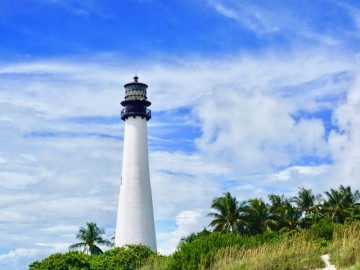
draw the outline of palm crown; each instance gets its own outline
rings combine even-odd
[[[93,255],[100,254],[103,252],[97,244],[108,246],[111,246],[111,242],[110,241],[103,238],[103,236],[105,233],[104,229],[99,228],[96,223],[92,222],[87,222],[87,228],[81,227],[79,231],[76,236],[76,239],[82,241],[71,245],[68,249],[74,249],[83,248],[83,252],[89,254]]]

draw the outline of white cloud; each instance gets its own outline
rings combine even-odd
[[[36,183],[38,181],[31,176],[26,174],[14,172],[10,172],[2,171],[4,172],[0,172],[0,187],[4,188],[13,189],[20,189],[25,187],[25,185],[32,184]]]
[[[164,253],[173,250],[181,238],[208,225],[206,213],[212,199],[228,189],[242,200],[255,196],[265,196],[270,192],[293,194],[299,186],[310,186],[319,191],[324,190],[320,183],[330,175],[356,178],[358,172],[355,166],[358,161],[358,104],[356,87],[347,93],[354,76],[354,62],[346,55],[331,54],[322,50],[286,54],[266,53],[259,56],[236,55],[222,59],[184,59],[162,64],[157,62],[147,65],[139,78],[149,84],[149,98],[153,103],[154,116],[149,125],[150,143],[166,141],[196,141],[197,146],[189,150],[175,144],[151,151],[150,156],[155,215],[157,219],[176,220],[176,229],[159,235],[159,250]],[[0,176],[5,177],[1,182],[0,206],[3,214],[0,221],[3,229],[0,241],[13,250],[25,248],[37,250],[51,244],[55,251],[74,241],[77,229],[88,221],[96,221],[101,227],[114,228],[121,169],[123,123],[92,122],[87,117],[117,117],[121,108],[119,103],[123,97],[123,84],[130,80],[126,66],[111,63],[46,62],[3,64],[0,69],[0,131],[2,138],[0,142]],[[326,138],[325,120],[320,117],[324,109],[335,110],[334,123],[343,131],[331,133],[329,142]],[[304,156],[334,158],[335,164],[296,165]],[[201,130],[201,137],[195,138],[187,133],[192,127]],[[170,117],[175,110],[180,110],[175,119]],[[80,116],[85,117],[83,122],[73,120]],[[340,107],[346,92],[349,96]],[[178,135],[175,139],[167,136],[172,133]],[[180,112],[183,107],[187,108],[186,113]],[[332,188],[339,183],[334,180]]]
[[[199,148],[205,155],[213,160],[217,159],[244,173],[264,171],[282,166],[287,166],[301,157],[308,155],[323,157],[326,153],[326,144],[324,136],[324,129],[322,121],[318,119],[303,119],[297,123],[291,116],[297,110],[290,100],[261,93],[255,89],[250,93],[237,89],[231,90],[226,88],[215,91],[213,95],[203,100],[197,110],[202,126],[204,135],[198,139],[197,144]]]
[[[208,211],[203,209],[195,209],[193,210],[185,210],[180,212],[176,217],[176,223],[177,227],[174,231],[166,233],[160,233],[157,238],[159,242],[159,253],[167,255],[174,252],[181,239],[191,234],[191,233],[195,233],[199,231],[208,226],[209,222],[209,218],[205,217]]]
[[[360,147],[360,80],[359,76],[351,88],[348,90],[346,101],[335,109],[333,116],[333,120],[339,129],[331,132],[329,139],[329,144],[335,164],[331,171],[332,176],[330,179],[333,184],[339,184],[339,182],[344,185],[350,185],[358,189],[360,188],[360,169],[358,165],[360,162],[360,155],[359,151]]]
[[[35,243],[36,246],[50,248],[48,249],[53,250],[57,252],[64,252],[68,251],[69,246],[73,243]]]
[[[329,165],[321,165],[319,166],[297,166],[289,167],[284,170],[278,172],[273,175],[272,179],[269,179],[269,181],[293,181],[299,176],[303,178],[307,178],[311,177],[312,178],[317,177],[322,175],[329,169]]]
[[[0,268],[2,269],[23,270],[25,266],[34,260],[38,257],[43,256],[49,254],[48,251],[40,249],[33,249],[17,248],[19,249],[12,250],[5,254],[0,255]]]

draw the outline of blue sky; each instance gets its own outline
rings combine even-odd
[[[141,81],[149,85],[148,96],[152,104],[152,119],[148,122],[151,176],[158,246],[160,252],[166,254],[173,251],[181,238],[210,224],[207,215],[212,198],[230,190],[240,201],[255,197],[265,197],[270,193],[295,195],[299,187],[308,187],[319,193],[343,184],[360,190],[360,90],[359,72],[360,4],[356,1],[310,1],[176,0],[172,1],[140,0],[103,1],[89,0],[6,0],[0,2],[0,139],[0,243],[0,269],[27,270],[27,264],[56,252],[63,252],[74,242],[77,230],[88,221],[93,221],[105,228],[108,238],[114,234],[120,181],[123,140],[123,123],[119,117],[124,91],[123,85],[131,81],[137,71]]]

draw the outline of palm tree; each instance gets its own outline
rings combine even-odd
[[[271,203],[270,207],[269,211],[270,209],[271,214],[276,222],[276,229],[279,230],[286,224],[284,224],[285,208],[285,204],[287,200],[283,195],[270,194],[268,197]]]
[[[249,226],[249,230],[250,234],[256,234],[264,232],[264,231],[276,226],[275,217],[271,213],[269,205],[265,203],[262,199],[256,198],[248,201],[247,205],[244,208],[245,215],[245,219]]]
[[[298,195],[298,196],[293,197],[292,202],[295,202],[298,208],[301,212],[303,216],[302,220],[301,218],[302,227],[309,228],[313,223],[317,222],[319,210],[318,201],[320,200],[321,196],[320,194],[316,195],[314,195],[311,189],[299,188]]]
[[[358,202],[360,198],[360,194],[359,190],[357,190],[353,193],[350,186],[345,187],[342,185],[340,185],[339,190],[342,195],[344,204],[348,206],[348,207],[352,207],[359,204]]]
[[[298,226],[301,215],[301,213],[300,209],[294,206],[290,201],[286,199],[284,203],[284,210],[283,223],[283,227],[293,230]]]
[[[351,215],[351,219],[354,220],[359,220],[360,218],[360,203],[358,202],[360,198],[360,194],[359,190],[357,190],[354,192],[351,191],[351,186],[345,187],[341,185],[339,189],[342,194],[344,203],[346,205],[350,208]]]
[[[275,194],[270,194],[268,197],[271,203],[269,210],[270,210],[270,215],[272,219],[276,221],[276,229],[279,230],[285,228],[292,230],[298,226],[300,217],[301,217],[301,212],[299,208],[295,207],[292,203],[292,201],[288,199],[283,195],[280,196]]]
[[[226,192],[222,197],[215,198],[212,202],[211,207],[217,212],[212,212],[207,215],[214,218],[209,225],[214,228],[214,231],[224,232],[226,233],[231,232],[235,234],[240,232],[242,230],[241,225],[245,225],[242,219],[242,211],[243,205],[238,202],[236,198],[231,196],[230,192]]]
[[[322,195],[318,195],[316,196],[313,194],[311,189],[300,188],[298,192],[298,196],[293,198],[292,201],[296,203],[298,208],[307,216],[307,215],[311,214],[313,209],[316,204],[316,202],[320,197]]]
[[[323,211],[325,215],[330,217],[335,222],[344,223],[346,219],[354,219],[358,218],[359,209],[359,205],[358,201],[360,197],[360,193],[357,189],[354,193],[351,190],[350,186],[346,187],[340,185],[339,190],[330,189],[330,191],[325,192],[327,199],[323,206]]]
[[[102,251],[96,244],[106,245],[107,246],[111,246],[111,242],[110,241],[103,238],[102,236],[105,232],[105,230],[98,227],[96,223],[92,222],[87,222],[87,228],[81,227],[79,231],[76,236],[76,239],[79,239],[81,242],[73,244],[68,248],[71,250],[81,248],[83,248],[84,253],[93,255],[102,253]]]

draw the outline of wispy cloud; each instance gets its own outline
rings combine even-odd
[[[276,21],[280,19],[271,15],[275,14],[268,14],[271,12],[268,10],[266,11],[262,9],[255,5],[252,5],[251,2],[246,3],[240,2],[229,1],[215,0],[210,0],[209,2],[215,9],[218,12],[224,16],[237,21],[247,28],[259,34],[268,34],[277,32],[281,30],[280,21]],[[282,20],[287,16],[287,14],[283,14]]]
[[[95,15],[100,17],[104,19],[114,19],[115,15],[110,8],[104,8],[104,5],[100,2],[89,0],[84,1],[78,0],[37,0],[38,2],[43,3],[49,5],[53,5],[58,7],[68,12],[78,16],[88,16]],[[109,1],[105,4],[109,5]]]
[[[286,2],[288,3],[278,2],[247,1],[217,0],[208,0],[207,3],[214,8],[215,11],[222,15],[239,23],[239,26],[249,30],[258,35],[271,37],[271,40],[281,41],[296,46],[299,44],[308,44],[309,42],[329,46],[342,46],[350,39],[356,37],[357,29],[359,25],[359,12],[358,8],[345,2],[336,2],[330,1],[316,4],[310,1],[306,1],[300,5],[296,3]],[[326,15],[322,15],[315,11],[319,8],[327,10]],[[339,12],[341,12],[341,22],[339,22]],[[279,47],[279,43],[276,43],[276,47]]]

